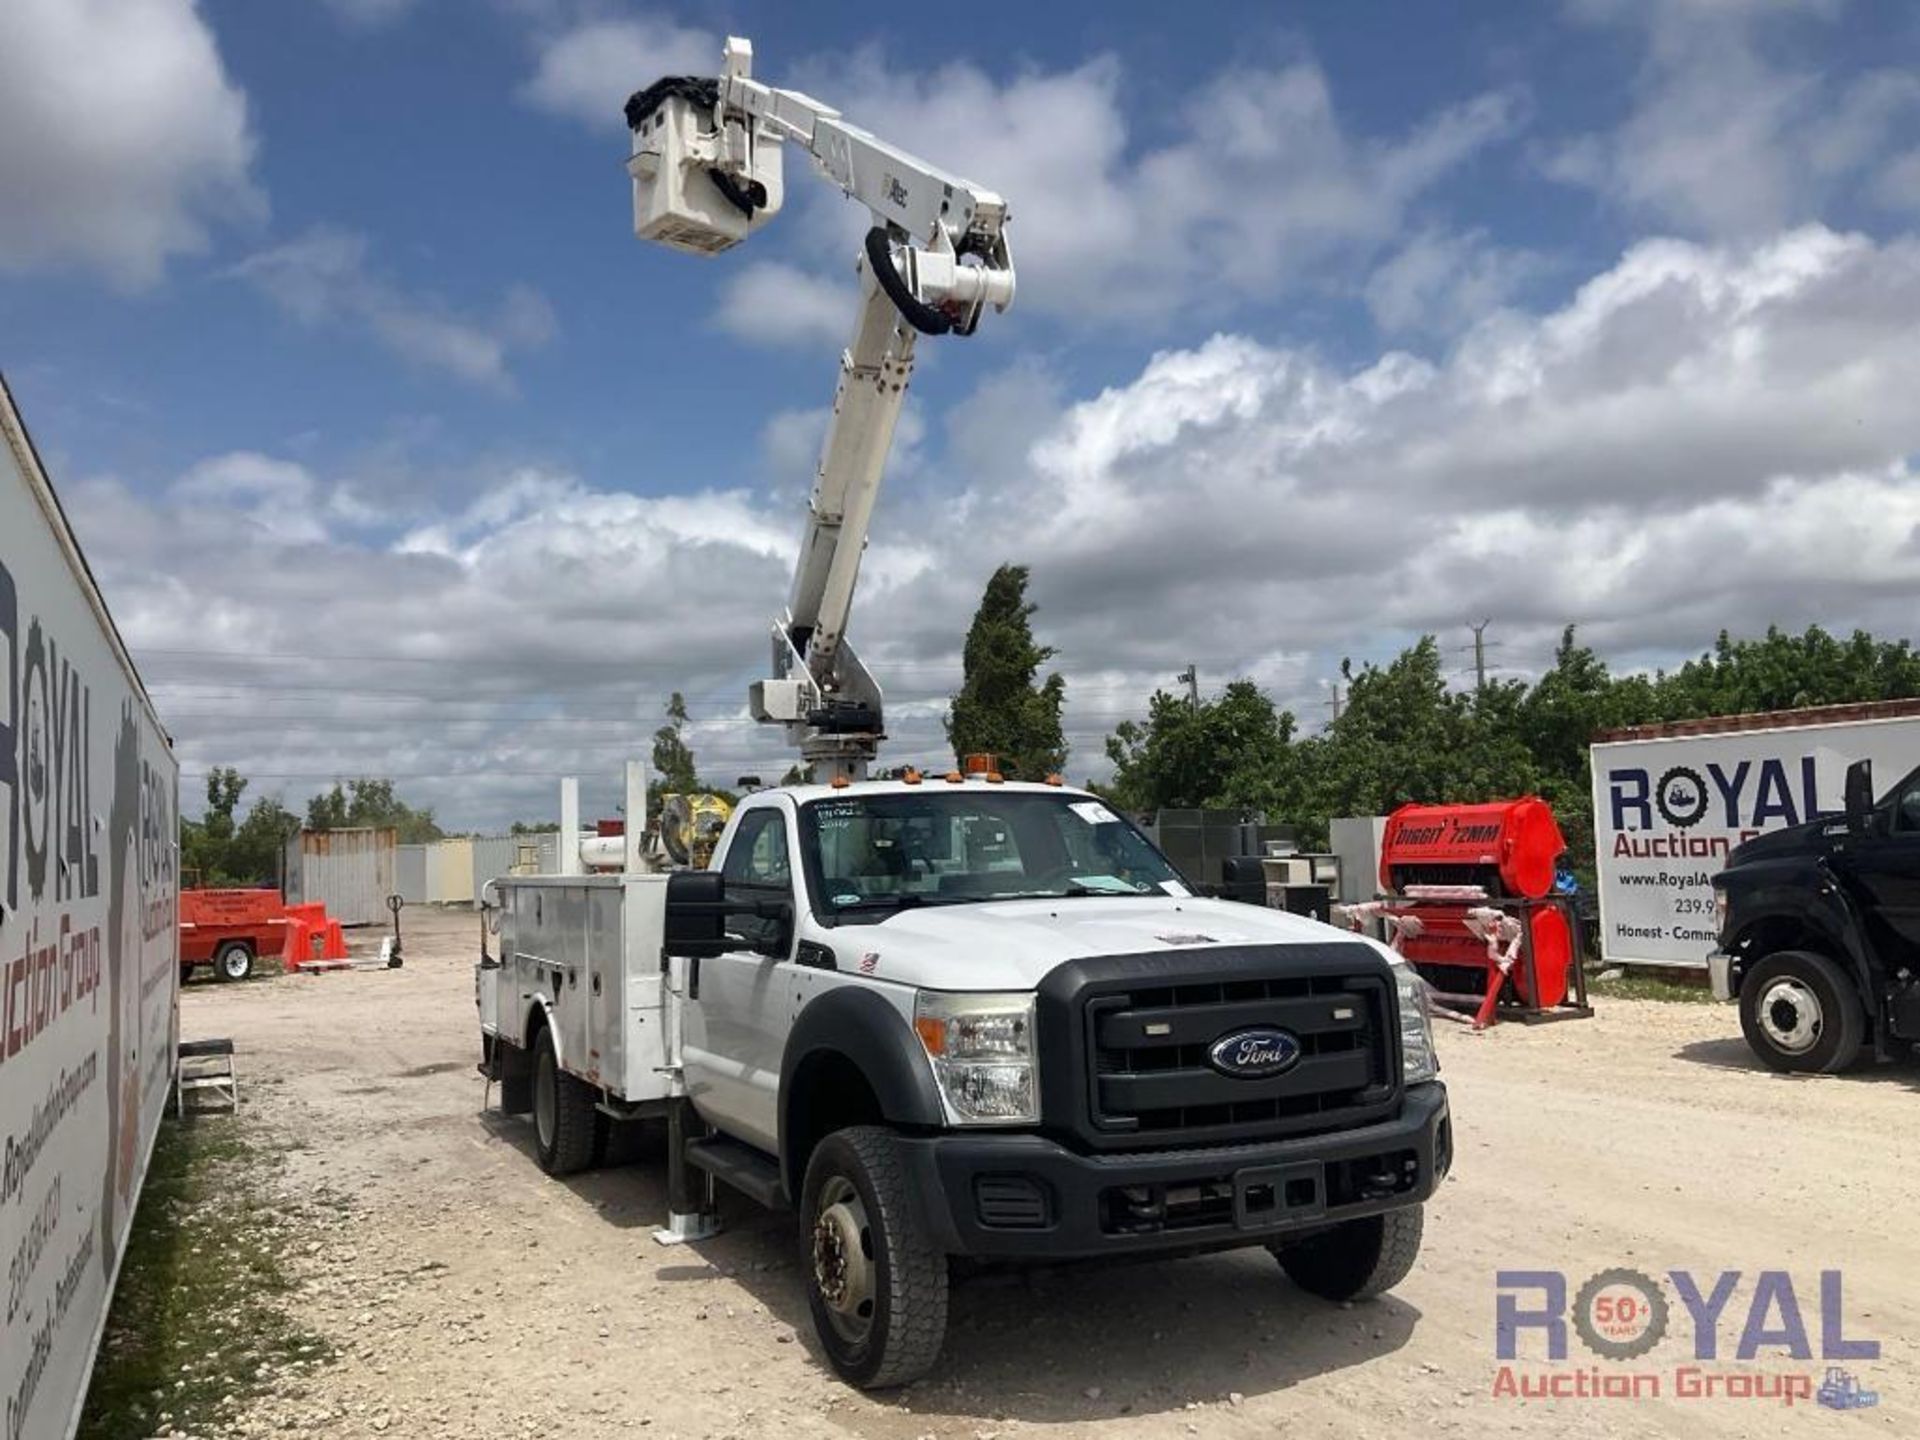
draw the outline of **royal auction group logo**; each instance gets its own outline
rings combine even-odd
[[[1651,1399],[1757,1401],[1790,1406],[1815,1403],[1835,1410],[1877,1405],[1879,1396],[1841,1363],[1878,1360],[1880,1342],[1849,1333],[1842,1271],[1822,1270],[1813,1286],[1784,1270],[1722,1271],[1710,1276],[1683,1269],[1668,1269],[1662,1278],[1630,1267],[1606,1267],[1573,1286],[1561,1270],[1498,1271],[1496,1278],[1495,1323],[1497,1368],[1492,1386],[1496,1399]],[[1685,1358],[1650,1359],[1666,1343],[1667,1352],[1685,1351]],[[1585,1353],[1576,1359],[1571,1342],[1576,1336]]]

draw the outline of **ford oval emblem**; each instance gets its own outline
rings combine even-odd
[[[1209,1063],[1220,1073],[1234,1078],[1255,1079],[1271,1077],[1291,1069],[1301,1058],[1302,1048],[1297,1036],[1285,1030],[1269,1027],[1259,1027],[1232,1032],[1215,1041],[1209,1049]]]

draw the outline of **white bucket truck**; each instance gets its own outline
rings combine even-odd
[[[484,1072],[501,1083],[504,1109],[532,1113],[541,1164],[558,1175],[596,1163],[615,1124],[666,1123],[672,1241],[712,1233],[714,1180],[798,1217],[796,1244],[821,1347],[839,1374],[863,1388],[903,1384],[923,1373],[941,1348],[952,1258],[1028,1263],[1267,1246],[1296,1283],[1333,1300],[1372,1296],[1406,1275],[1420,1246],[1422,1210],[1453,1158],[1449,1116],[1418,981],[1385,947],[1283,912],[1198,897],[1146,837],[1091,793],[987,773],[866,780],[883,729],[880,689],[844,641],[861,551],[918,334],[971,334],[987,304],[1004,309],[1014,294],[1003,199],[891,148],[806,96],[753,82],[746,42],[729,40],[719,80],[665,79],[629,101],[637,231],[678,248],[711,254],[745,237],[780,206],[782,143],[797,142],[876,220],[863,249],[861,312],[847,351],[789,607],[775,624],[773,674],[751,690],[756,717],[786,726],[819,783],[758,792],[736,809],[706,870],[645,874],[637,823],[615,872],[495,880],[478,978]],[[560,834],[578,834],[578,803],[564,790]],[[627,815],[644,813],[644,786],[629,767]],[[562,870],[581,870],[579,847],[563,847]]]

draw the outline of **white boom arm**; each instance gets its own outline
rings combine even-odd
[[[664,79],[629,100],[636,234],[691,253],[713,254],[735,245],[777,212],[783,197],[782,142],[803,144],[821,170],[874,216],[860,259],[861,303],[851,342],[842,354],[839,381],[788,606],[774,626],[772,676],[753,685],[749,698],[756,719],[785,724],[818,778],[861,777],[884,735],[881,691],[845,639],[862,552],[912,368],[917,334],[971,334],[987,304],[1003,312],[1014,298],[1014,272],[1005,236],[1008,209],[1001,197],[890,146],[803,93],[770,88],[751,79],[751,45],[730,37],[718,80]]]

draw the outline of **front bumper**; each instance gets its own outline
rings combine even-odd
[[[1284,1234],[1420,1203],[1432,1195],[1453,1159],[1450,1117],[1444,1086],[1438,1081],[1408,1086],[1397,1115],[1356,1129],[1288,1140],[1187,1150],[1095,1155],[1077,1153],[1042,1135],[966,1132],[903,1138],[901,1142],[934,1239],[947,1253],[987,1259],[1062,1260],[1260,1244]]]
[[[1717,1001],[1726,1002],[1734,999],[1732,976],[1734,957],[1728,953],[1716,950],[1707,956],[1711,992]]]

